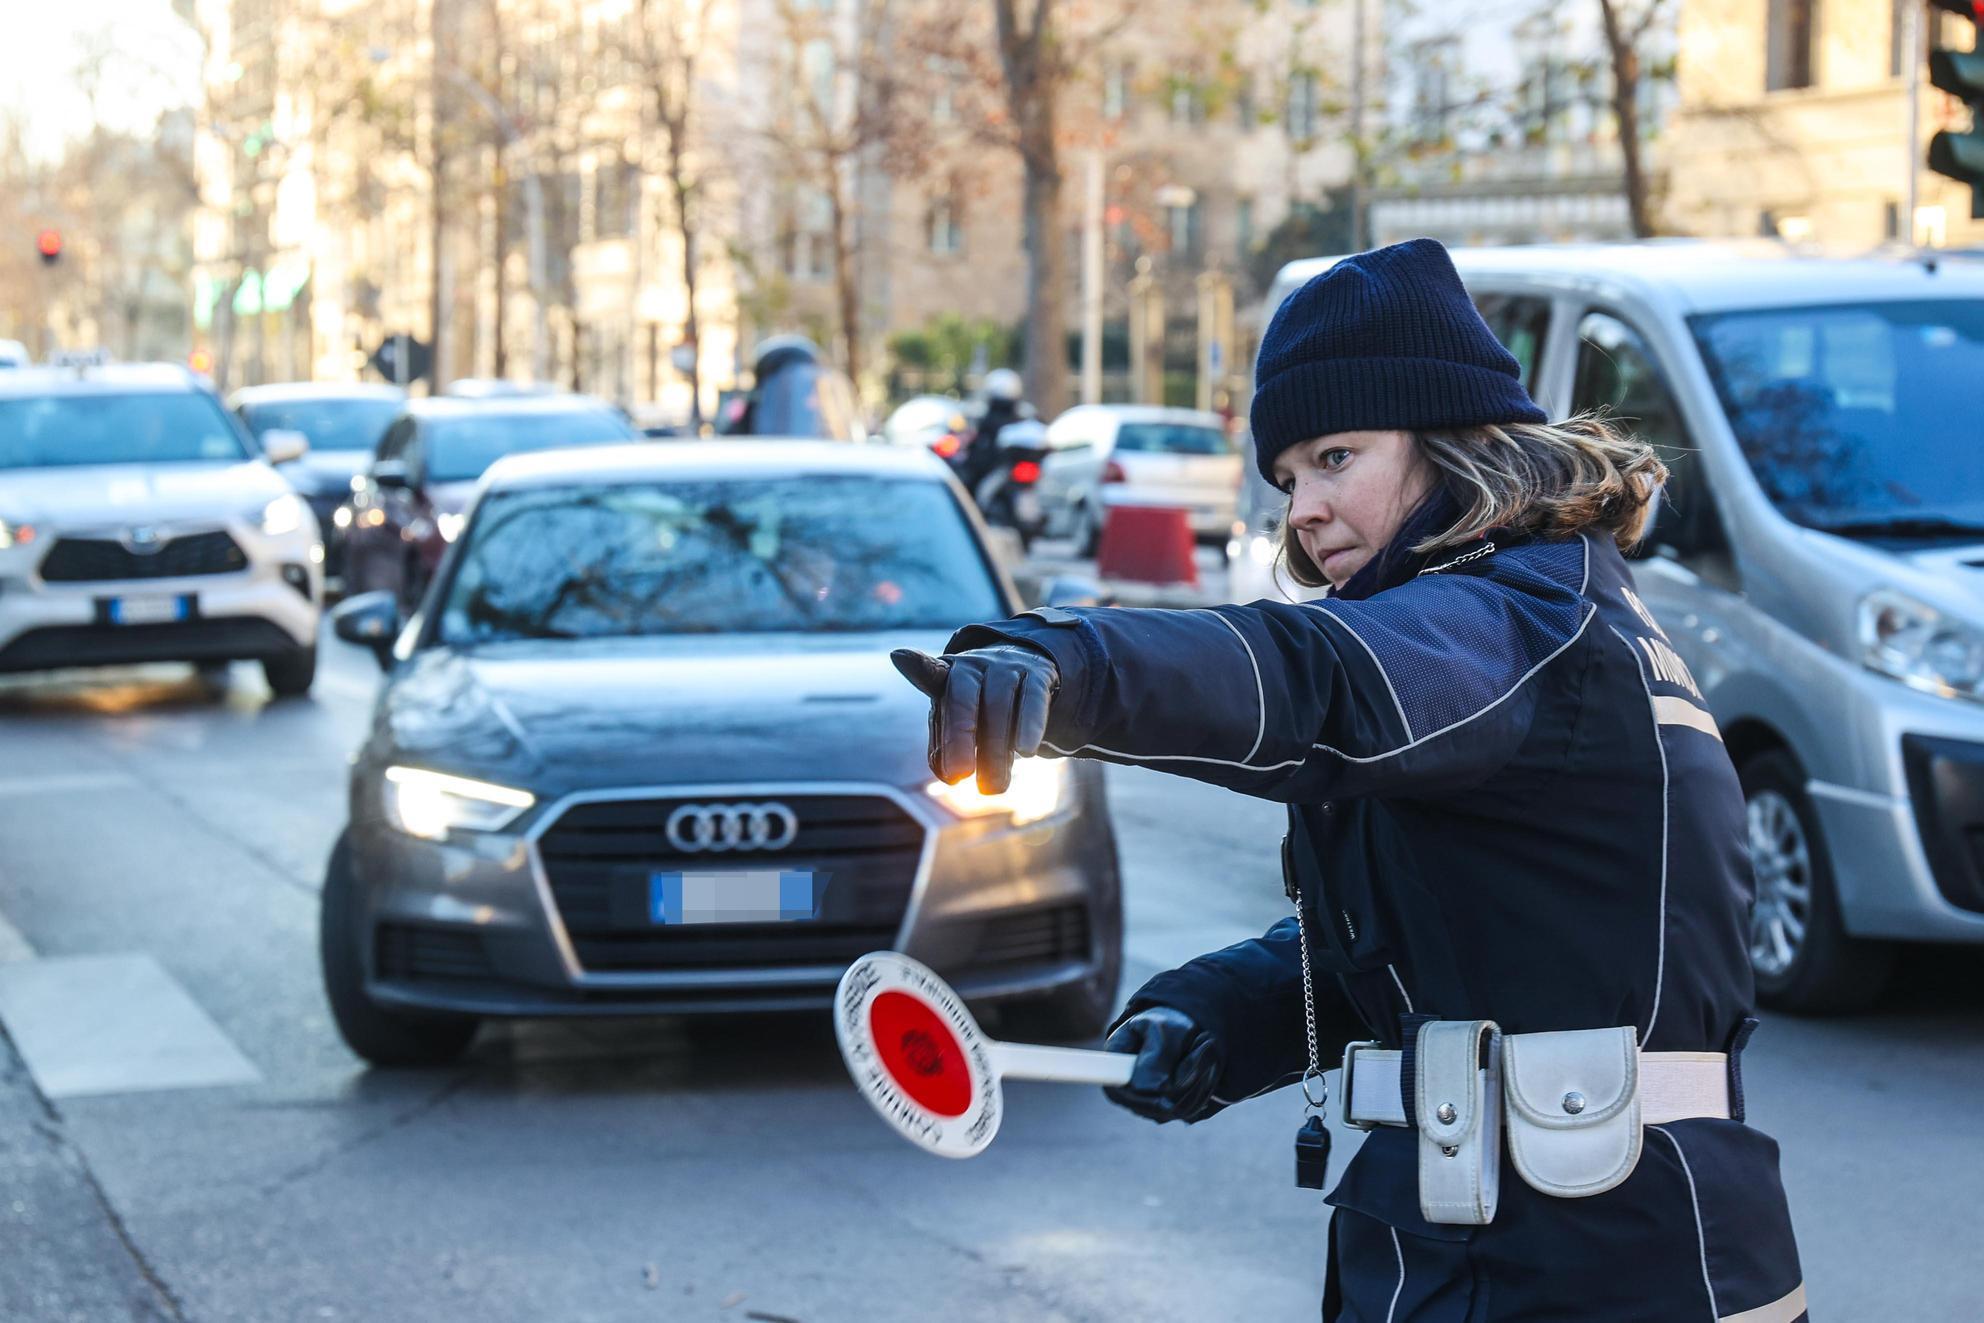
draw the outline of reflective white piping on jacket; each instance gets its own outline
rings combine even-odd
[[[1411,724],[1396,690],[1387,672],[1372,648],[1342,616],[1327,607],[1325,602],[1313,601],[1302,604],[1308,608],[1316,610],[1340,626],[1366,651],[1385,683],[1400,719],[1408,741],[1413,739]]]
[[[1719,1311],[1706,1257],[1706,1247],[1698,1195],[1690,1166],[1679,1142],[1664,1126],[1655,1125],[1646,1128],[1660,1132],[1674,1148],[1688,1183],[1692,1208],[1697,1234],[1703,1282],[1708,1295],[1711,1319],[1721,1323]]]
[[[1586,595],[1589,583],[1591,562],[1591,546],[1588,533],[1580,532],[1579,536],[1584,550],[1584,570],[1579,590],[1580,597]]]
[[[1805,1284],[1801,1281],[1799,1285],[1782,1297],[1765,1305],[1720,1318],[1718,1323],[1792,1323],[1806,1315],[1808,1308]]]
[[[1247,654],[1256,680],[1259,721],[1256,740],[1242,761],[1243,765],[1254,757],[1264,740],[1266,725],[1265,694],[1264,683],[1256,654],[1237,626],[1218,611],[1207,611],[1228,628],[1240,642]]]
[[[1669,696],[1654,697],[1655,718],[1659,724],[1683,726],[1700,731],[1720,741],[1723,737],[1711,714],[1704,709],[1684,698]]]
[[[1138,754],[1124,752],[1093,745],[1084,745],[1071,751],[1043,740],[1042,747],[1065,757],[1072,757],[1087,753],[1096,753],[1135,762],[1158,762],[1175,761],[1216,765],[1258,772],[1271,772],[1300,766],[1308,761],[1306,757],[1288,760],[1276,764],[1262,765],[1217,758],[1186,755]]]
[[[1409,1014],[1414,1013],[1413,1003],[1394,965],[1388,964],[1387,968],[1404,1002],[1405,1011]]]
[[[1504,694],[1478,711],[1399,748],[1371,756],[1354,756],[1323,744],[1316,744],[1311,748],[1331,754],[1347,762],[1358,764],[1376,763],[1402,754],[1471,723],[1495,709],[1519,692],[1528,681],[1579,640],[1596,614],[1596,607],[1590,607],[1582,618],[1576,631],[1560,646],[1530,669]]]
[[[1397,1308],[1405,1282],[1405,1264],[1398,1232],[1395,1228],[1389,1228],[1398,1264],[1398,1280],[1386,1316],[1386,1323],[1394,1323]]]
[[[1664,979],[1664,960],[1669,859],[1670,776],[1661,729],[1659,702],[1652,692],[1639,651],[1617,627],[1610,627],[1634,660],[1648,698],[1656,747],[1660,755],[1662,776],[1662,830],[1655,994],[1647,1025],[1639,1040],[1643,1044],[1650,1039],[1661,1007]]]
[[[1209,1095],[1213,1101],[1223,1106],[1229,1106],[1254,1099],[1296,1082],[1306,1074],[1306,1070],[1296,1070],[1288,1073],[1250,1094],[1238,1099],[1225,1099],[1214,1093]]]

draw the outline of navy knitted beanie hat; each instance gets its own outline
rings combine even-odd
[[[1274,461],[1289,445],[1328,434],[1356,430],[1421,430],[1509,423],[1543,423],[1548,417],[1521,386],[1519,364],[1494,337],[1471,302],[1443,245],[1423,238],[1347,257],[1291,294],[1274,315],[1259,345],[1250,420],[1259,471],[1272,483]]]

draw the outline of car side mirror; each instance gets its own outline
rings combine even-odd
[[[404,461],[396,459],[377,460],[371,467],[370,478],[379,488],[406,489],[411,485],[409,474]]]
[[[368,648],[382,671],[391,671],[393,664],[393,646],[402,626],[401,608],[392,592],[382,590],[359,594],[347,599],[331,612],[332,631],[341,640]]]
[[[1047,582],[1041,594],[1043,606],[1053,607],[1102,606],[1115,604],[1099,583],[1082,576],[1076,575],[1060,575]]]
[[[308,438],[303,432],[291,429],[271,428],[261,433],[260,442],[264,455],[272,465],[282,465],[291,463],[303,457],[310,449]]]

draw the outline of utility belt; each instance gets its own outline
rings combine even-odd
[[[1420,1207],[1428,1222],[1483,1225],[1492,1221],[1496,1209],[1503,1141],[1515,1172],[1536,1191],[1557,1198],[1584,1198],[1613,1189],[1630,1177],[1641,1155],[1644,1127],[1683,1119],[1732,1117],[1731,1057],[1725,1052],[1640,1052],[1633,1027],[1504,1035],[1492,1021],[1431,1021],[1419,1024],[1409,1049],[1392,1051],[1366,1041],[1348,1045],[1340,1084],[1343,1120],[1356,1128],[1399,1127],[1417,1130]]]

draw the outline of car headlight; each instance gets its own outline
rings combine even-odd
[[[333,523],[336,528],[341,531],[349,528],[353,517],[351,507],[347,505],[339,505],[333,513]]]
[[[297,531],[305,526],[305,520],[312,516],[309,508],[300,496],[289,494],[271,500],[260,512],[259,519],[261,531],[268,536],[283,536]]]
[[[536,801],[528,791],[431,771],[395,765],[385,769],[384,805],[393,826],[410,835],[440,841],[456,830],[491,832],[505,828]]]
[[[35,528],[29,524],[0,519],[0,552],[18,546],[24,546],[34,541],[36,534]]]
[[[1902,593],[1882,588],[1865,596],[1858,607],[1858,627],[1864,665],[1927,693],[1984,701],[1984,633]]]
[[[1008,813],[1014,826],[1023,825],[1051,816],[1061,807],[1068,780],[1068,767],[1065,759],[1019,758],[1013,764],[1011,784],[1005,793],[993,795],[982,794],[977,788],[974,776],[954,785],[935,780],[927,788],[930,795],[959,816],[969,818]]]
[[[465,514],[456,512],[442,512],[435,516],[435,527],[444,541],[451,543],[455,541],[465,525],[466,519]]]

